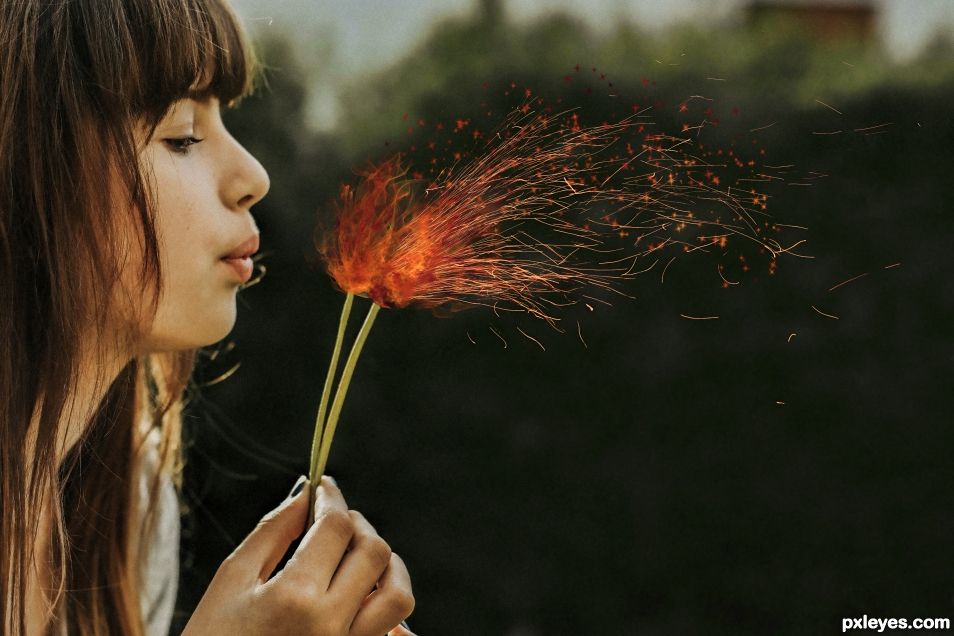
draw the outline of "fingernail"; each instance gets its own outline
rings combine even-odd
[[[296,496],[302,491],[307,480],[306,476],[300,476],[296,482],[288,497],[290,499]]]
[[[402,620],[400,624],[402,627],[410,631],[410,628],[406,621],[404,621]]]
[[[337,482],[333,477],[329,475],[325,475],[330,482],[337,487]]]

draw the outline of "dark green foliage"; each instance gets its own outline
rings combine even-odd
[[[316,211],[332,199],[354,165],[383,155],[385,138],[404,143],[402,114],[433,120],[466,116],[482,101],[482,82],[527,84],[571,96],[560,80],[576,62],[609,70],[621,92],[638,93],[644,76],[658,82],[652,90],[671,104],[702,90],[727,107],[737,105],[748,124],[726,122],[715,138],[731,141],[730,128],[779,122],[759,138],[773,159],[830,175],[810,188],[782,187],[769,209],[778,221],[808,226],[810,262],[784,257],[774,277],[759,267],[738,288],[722,289],[711,262],[676,260],[661,285],[657,271],[632,283],[636,299],[594,312],[569,312],[565,336],[531,324],[546,353],[488,311],[469,311],[444,320],[416,310],[382,311],[357,371],[330,464],[352,507],[362,510],[410,565],[419,606],[410,623],[420,634],[831,634],[847,616],[952,616],[954,549],[952,390],[954,295],[952,272],[951,85],[883,68],[877,50],[851,51],[866,77],[834,78],[844,52],[810,46],[799,34],[675,32],[651,41],[629,27],[600,42],[563,17],[523,28],[485,18],[443,25],[425,45],[356,94],[348,119],[335,135],[309,136],[302,123],[302,91],[291,68],[271,75],[271,89],[230,115],[230,127],[272,174],[272,194],[256,208],[269,272],[265,282],[242,293],[235,351],[205,367],[207,379],[240,359],[243,367],[230,380],[205,390],[190,417],[194,443],[186,477],[192,512],[180,606],[187,612],[221,559],[306,468],[313,419],[342,300],[320,268],[307,266]],[[667,59],[690,58],[679,68],[654,63],[668,40]],[[852,133],[858,127],[893,122],[884,134]],[[813,102],[835,94],[843,117]],[[829,287],[865,271],[869,275],[829,293]],[[688,321],[679,314],[720,316],[719,321]],[[848,131],[835,137],[810,134],[837,126]],[[488,330],[492,324],[506,335],[507,348]],[[576,337],[577,318],[588,347]],[[721,72],[732,81],[706,81]],[[824,318],[811,305],[841,318]]]

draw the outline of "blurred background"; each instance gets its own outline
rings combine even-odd
[[[582,108],[594,121],[614,115],[604,101],[587,102],[588,88],[649,105],[663,130],[675,125],[676,105],[694,94],[713,99],[725,124],[706,129],[707,140],[720,146],[757,135],[766,163],[795,164],[803,174],[825,174],[809,187],[778,187],[769,210],[779,222],[805,226],[809,260],[782,257],[775,271],[755,266],[741,284],[725,290],[710,264],[687,258],[631,282],[632,300],[578,315],[586,341],[536,325],[532,332],[547,350],[520,336],[508,320],[478,309],[443,318],[415,309],[381,312],[355,375],[329,465],[353,508],[361,510],[409,565],[418,603],[410,624],[418,634],[533,636],[547,634],[819,634],[837,631],[843,617],[954,617],[954,326],[953,182],[954,3],[943,0],[826,1],[424,0],[234,0],[267,66],[267,87],[228,114],[227,125],[272,175],[271,194],[256,207],[268,276],[241,294],[239,323],[225,343],[204,355],[187,421],[188,454],[179,615],[182,625],[221,561],[306,469],[314,417],[343,299],[313,256],[312,227],[356,169],[420,141],[437,122],[476,118],[512,84]]]

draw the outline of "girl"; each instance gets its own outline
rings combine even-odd
[[[177,547],[176,500],[170,492],[178,463],[181,402],[197,349],[222,339],[234,325],[236,291],[248,280],[259,237],[250,210],[268,191],[267,173],[225,130],[219,112],[249,92],[254,67],[240,27],[225,0],[4,0],[0,5],[0,344],[0,577],[3,583],[0,614],[4,634],[165,634],[174,600]],[[397,624],[414,609],[407,569],[359,513],[349,510],[333,481],[324,478],[317,489],[317,519],[280,573],[273,572],[293,541],[305,531],[308,504],[303,479],[222,565],[186,628],[186,634],[409,634]]]

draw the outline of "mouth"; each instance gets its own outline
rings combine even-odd
[[[254,234],[225,255],[220,258],[220,261],[229,267],[240,283],[247,283],[251,278],[254,269],[254,265],[251,257],[259,250],[259,238],[258,234]]]

